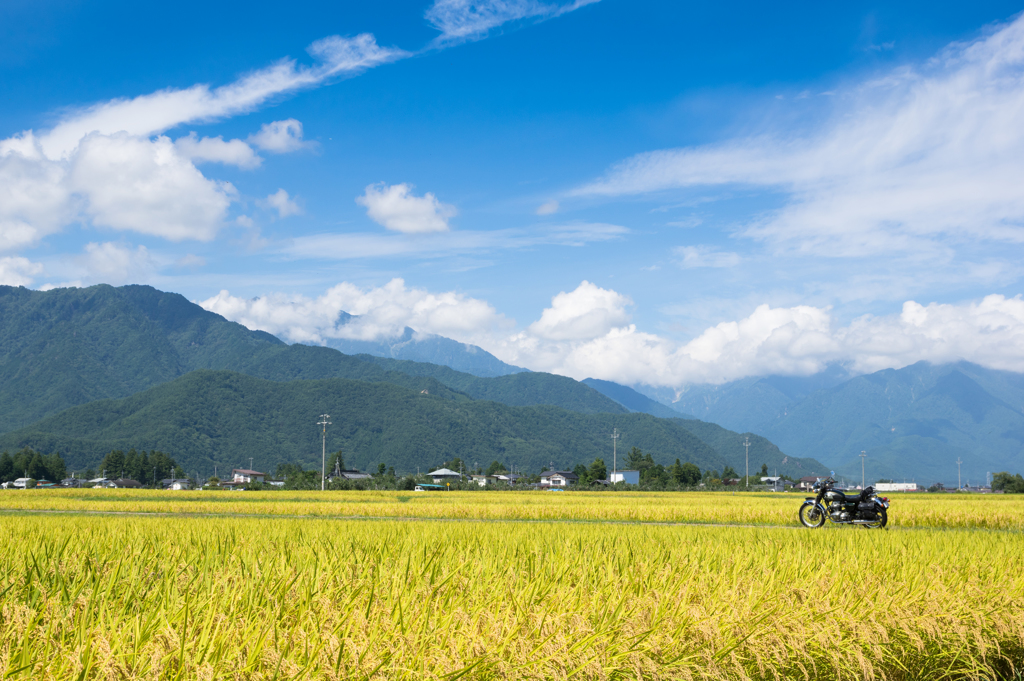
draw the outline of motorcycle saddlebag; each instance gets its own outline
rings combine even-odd
[[[858,515],[866,519],[874,519],[876,515],[876,506],[874,501],[862,501],[857,504]]]

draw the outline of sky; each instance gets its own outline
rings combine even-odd
[[[0,283],[37,288],[139,283],[179,293],[226,317],[293,342],[323,343],[328,338],[384,339],[411,328],[479,345],[505,361],[535,370],[667,388],[771,374],[809,375],[836,361],[859,373],[930,361],[964,361],[1024,372],[1024,19],[1020,3],[693,3],[605,0],[440,0],[425,2],[176,3],[173,10],[112,1],[14,0],[0,4]],[[341,311],[359,316],[341,326]]]

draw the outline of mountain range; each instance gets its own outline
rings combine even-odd
[[[810,377],[776,377],[750,378],[721,385],[689,387],[672,402],[674,408],[733,429],[754,432],[770,439],[789,455],[815,458],[860,484],[863,469],[867,482],[880,478],[914,480],[926,484],[934,482],[957,485],[959,460],[961,482],[982,483],[990,472],[1024,470],[1024,374],[995,370],[964,362],[937,365],[921,362],[899,369],[890,369],[854,377],[838,365]]]
[[[367,355],[350,356],[331,348],[286,344],[267,333],[252,331],[205,310],[178,295],[143,286],[96,286],[84,289],[57,289],[45,292],[0,286],[0,449],[27,446],[65,453],[72,467],[89,465],[111,449],[133,447],[168,451],[187,467],[208,474],[212,465],[238,465],[250,457],[263,459],[267,468],[290,460],[314,466],[319,451],[315,416],[328,410],[337,421],[332,433],[353,464],[368,466],[383,463],[408,471],[433,465],[453,456],[504,461],[526,468],[552,463],[567,467],[609,455],[611,428],[624,431],[620,446],[640,446],[666,465],[677,458],[716,470],[727,463],[742,471],[742,436],[709,423],[678,418],[663,419],[638,411],[653,410],[664,416],[680,416],[633,390],[599,381],[600,390],[566,377],[538,372],[519,372],[484,378],[440,365]],[[753,438],[752,458],[782,472],[800,475],[823,470],[821,463],[788,456],[764,438]]]

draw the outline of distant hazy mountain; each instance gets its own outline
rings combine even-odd
[[[681,418],[690,419],[697,418],[689,414],[683,413],[621,384],[598,379],[589,378],[582,380],[584,384],[588,385],[633,412],[639,412],[648,413],[663,418]]]
[[[442,385],[437,388],[460,390],[472,397],[520,405],[550,404],[584,412],[626,412],[625,408],[589,387],[566,377],[530,372],[484,379],[439,365],[344,354],[331,348],[288,345],[268,333],[250,330],[204,309],[177,294],[161,292],[149,286],[99,287],[58,289],[44,292],[0,285],[0,432],[22,427],[56,411],[98,399],[121,398],[174,379],[196,369],[226,369],[272,380],[312,379],[335,377],[417,386],[421,377],[436,376]]]
[[[986,369],[966,362],[943,365],[922,362],[897,370],[888,370],[850,378],[840,366],[807,378],[772,377],[746,379],[718,386],[697,386],[686,389],[674,406],[734,430],[755,432],[768,438],[789,455],[816,458],[859,484],[861,477],[861,451],[866,452],[864,467],[868,482],[878,478],[912,479],[925,484],[939,482],[957,484],[957,461],[960,457],[962,481],[981,484],[989,471],[1024,472],[1024,374]]]
[[[481,377],[493,377],[529,371],[526,369],[507,364],[478,346],[462,343],[445,337],[433,335],[418,335],[413,329],[406,327],[402,335],[396,338],[373,341],[364,341],[340,339],[327,339],[326,345],[349,355],[365,354],[381,357],[403,360],[409,360],[447,366],[453,369]]]

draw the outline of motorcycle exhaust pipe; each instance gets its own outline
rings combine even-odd
[[[870,520],[854,519],[856,520],[848,521],[854,524],[869,524],[874,523],[879,521],[875,520]]]

